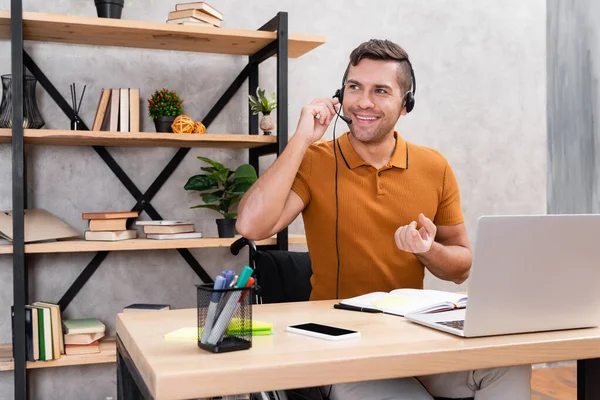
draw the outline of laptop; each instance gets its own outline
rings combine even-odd
[[[468,297],[466,309],[437,313],[404,315],[410,321],[463,337],[473,337],[593,327],[600,326],[600,215],[521,215],[517,216],[484,216],[479,218],[472,265],[468,286]]]

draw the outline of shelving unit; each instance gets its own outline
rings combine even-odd
[[[71,146],[95,146],[118,147],[183,147],[206,148],[255,148],[277,143],[277,138],[274,136],[234,134],[182,134],[149,132],[129,133],[98,131],[88,131],[84,132],[65,130],[45,130],[25,129],[24,134],[25,144]],[[11,143],[12,137],[10,129],[0,129],[0,143]]]
[[[11,11],[0,10],[0,39],[10,39],[13,83],[13,129],[0,129],[0,143],[11,143],[13,166],[12,180],[14,244],[0,246],[0,254],[13,254],[14,327],[12,344],[0,345],[0,370],[14,370],[14,382],[15,398],[26,399],[28,390],[27,369],[114,362],[116,358],[114,340],[107,339],[102,342],[100,354],[80,356],[62,356],[60,360],[44,362],[26,362],[24,305],[28,304],[28,279],[26,254],[74,252],[97,252],[58,303],[63,311],[110,251],[132,251],[166,249],[176,249],[204,282],[212,281],[188,249],[229,246],[235,239],[208,238],[188,240],[159,241],[138,239],[116,242],[91,242],[77,240],[24,244],[24,228],[23,211],[27,206],[25,183],[24,145],[91,146],[136,200],[133,211],[144,211],[153,219],[163,219],[150,202],[192,147],[248,149],[250,163],[259,171],[259,157],[270,154],[279,155],[287,144],[287,107],[277,107],[277,136],[258,136],[258,117],[250,112],[248,130],[245,134],[211,133],[200,135],[165,134],[151,132],[127,133],[89,131],[84,122],[80,131],[22,129],[23,86],[24,66],[31,72],[69,119],[73,120],[75,116],[71,107],[40,68],[23,48],[23,40],[102,46],[111,46],[248,56],[248,63],[201,121],[207,128],[247,79],[249,94],[254,94],[258,85],[258,67],[264,61],[275,56],[277,61],[277,100],[280,105],[288,105],[287,88],[288,58],[296,58],[316,48],[326,41],[322,36],[288,34],[287,13],[281,12],[257,30],[250,30],[172,25],[164,23],[23,12],[21,0],[11,0]],[[154,146],[180,148],[144,194],[140,191],[105,147],[150,147]],[[256,243],[264,248],[287,249],[289,243],[305,243],[305,237],[289,235],[285,229],[275,237]]]
[[[235,238],[212,238],[190,239],[164,240],[157,240],[141,238],[112,242],[77,240],[65,240],[43,243],[35,243],[25,244],[25,254],[58,253],[92,252],[101,251],[127,251],[177,249],[184,248],[188,249],[197,248],[208,248],[229,247],[239,236]],[[305,236],[301,235],[288,235],[288,244],[306,244]],[[277,237],[271,238],[255,242],[257,246],[277,246]],[[0,254],[13,254],[12,245],[0,245]]]

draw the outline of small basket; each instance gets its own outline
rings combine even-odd
[[[198,338],[198,346],[203,349],[215,353],[221,353],[252,348],[252,306],[251,301],[255,287],[215,289],[209,284],[197,286]]]

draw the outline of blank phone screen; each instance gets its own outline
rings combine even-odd
[[[356,333],[356,331],[349,330],[335,327],[329,326],[313,323],[305,323],[307,324],[294,325],[290,328],[294,328],[314,332],[323,334],[331,336],[340,336],[349,334]]]

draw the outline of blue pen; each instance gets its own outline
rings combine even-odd
[[[211,296],[210,304],[209,304],[206,318],[201,338],[201,343],[205,343],[208,338],[214,322],[217,305],[221,296],[221,292],[213,292]],[[219,290],[224,288],[225,283],[226,279],[222,276],[217,276],[213,288],[215,290]]]
[[[235,282],[236,278],[235,271],[230,269],[222,271],[221,275],[225,278],[225,282],[223,288],[226,289],[231,287],[233,282]],[[219,316],[231,293],[230,291],[226,293],[222,293],[219,299],[219,303],[215,315],[215,320]]]
[[[231,270],[224,270],[221,274],[225,279],[225,283],[224,288],[228,288],[233,280],[233,279],[235,275],[235,271]]]

